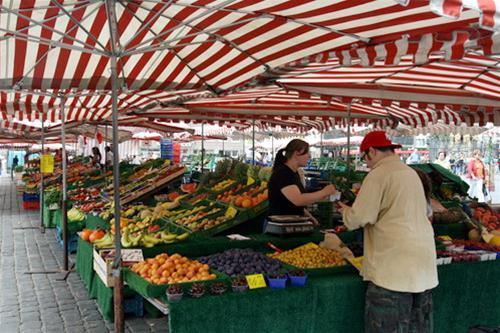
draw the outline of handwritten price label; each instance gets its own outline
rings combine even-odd
[[[41,173],[53,173],[54,171],[54,156],[49,154],[43,154],[41,157],[41,162],[40,166],[41,170]]]
[[[249,289],[254,289],[263,288],[267,287],[267,285],[263,275],[261,274],[252,274],[254,275],[249,275],[245,276],[249,287]]]
[[[237,214],[238,212],[234,207],[230,206],[225,213],[225,217],[232,218],[234,218]]]

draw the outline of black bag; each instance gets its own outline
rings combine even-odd
[[[485,182],[483,182],[482,191],[484,195],[485,199],[485,201],[488,201],[489,199],[489,192],[488,190]]]
[[[500,327],[492,328],[494,327],[488,327],[480,325],[475,325],[477,326],[470,327],[468,331],[468,333],[500,333]]]

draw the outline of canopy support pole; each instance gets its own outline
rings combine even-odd
[[[271,144],[272,148],[271,157],[271,163],[274,164],[274,153],[275,155],[274,150],[274,136],[272,132],[270,132],[271,138]]]
[[[253,119],[252,124],[252,165],[253,165],[257,164],[255,162],[255,119]]]
[[[61,210],[62,214],[63,248],[63,271],[69,271],[68,234],[67,207],[67,162],[65,128],[66,124],[65,113],[65,107],[66,97],[62,96],[60,101],[60,105],[61,121],[62,121],[61,128],[62,157],[62,197]]]
[[[41,162],[42,160],[42,156],[44,153],[45,144],[44,127],[44,114],[42,114],[41,131],[41,144],[42,150],[41,148],[40,165],[40,218],[40,229],[41,233],[45,233],[44,218],[44,175],[42,171],[42,166]]]
[[[323,157],[323,133],[321,130],[320,135],[320,157]]]
[[[123,285],[121,267],[121,236],[120,223],[121,219],[120,215],[121,211],[120,199],[119,164],[119,151],[118,146],[119,142],[118,133],[118,116],[117,101],[118,85],[117,62],[120,55],[118,53],[121,48],[119,42],[116,13],[115,10],[115,0],[106,0],[106,7],[109,25],[112,52],[110,58],[110,64],[112,84],[112,112],[113,172],[114,204],[115,232],[115,257],[113,262],[112,271],[114,283],[113,293],[114,307],[114,327],[116,333],[124,333],[124,313],[122,304],[123,300]]]
[[[204,165],[205,150],[204,145],[205,138],[204,133],[204,122],[202,122],[201,129],[201,137],[202,135],[201,142],[201,168],[200,168],[201,173],[203,173]]]
[[[349,182],[351,178],[351,158],[350,151],[351,143],[350,145],[351,139],[351,102],[349,102],[347,106],[348,115],[347,120],[347,169],[348,167],[347,173],[348,171],[347,178]]]

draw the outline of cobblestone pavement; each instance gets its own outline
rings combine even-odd
[[[71,273],[66,281],[58,281],[63,274],[24,274],[29,271],[58,271],[63,265],[62,261],[63,251],[55,241],[55,229],[47,229],[43,235],[38,228],[40,221],[39,211],[25,211],[21,205],[21,199],[17,196],[15,187],[9,177],[0,177],[0,333],[23,332],[29,333],[42,332],[53,333],[60,332],[75,333],[86,332],[101,333],[113,331],[113,324],[104,321],[94,300],[89,298],[86,288],[76,272]],[[126,333],[168,332],[168,322],[166,318],[153,319],[135,318],[126,318]]]

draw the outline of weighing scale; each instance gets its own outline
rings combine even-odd
[[[267,224],[265,229],[265,233],[281,235],[307,234],[313,232],[314,228],[314,224],[309,217],[296,215],[274,215],[267,218]]]

